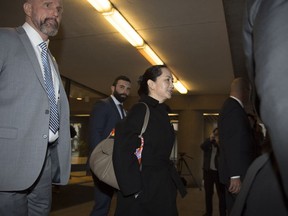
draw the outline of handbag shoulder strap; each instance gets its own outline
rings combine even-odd
[[[147,104],[143,102],[139,102],[139,103],[143,103],[146,107],[146,111],[143,124],[140,135],[138,136],[141,137],[142,137],[143,134],[146,130],[149,120],[150,115],[150,111],[148,106]]]

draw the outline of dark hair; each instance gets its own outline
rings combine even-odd
[[[218,127],[216,127],[217,128],[214,128],[213,133],[214,135],[217,131],[218,133]]]
[[[162,72],[161,69],[163,68],[167,68],[167,66],[165,65],[156,65],[149,67],[141,77],[140,75],[138,82],[139,86],[138,93],[139,96],[146,95],[148,95],[149,91],[147,81],[149,80],[156,81],[157,77],[161,76]]]
[[[131,83],[130,79],[127,77],[123,75],[119,76],[116,78],[115,79],[112,85],[112,86],[116,86],[119,80],[123,80],[128,82]]]

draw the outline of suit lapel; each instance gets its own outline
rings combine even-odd
[[[42,72],[41,67],[39,64],[37,57],[29,39],[25,31],[22,27],[21,27],[16,28],[17,33],[18,31],[19,37],[25,49],[33,67],[34,71],[36,74],[43,88],[44,90],[45,88],[44,80]]]
[[[118,110],[117,106],[111,97],[109,97],[109,103],[110,103],[114,110],[117,114],[119,120],[121,120],[121,116]]]

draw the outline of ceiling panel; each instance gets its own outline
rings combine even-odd
[[[130,22],[144,39],[158,54],[189,90],[189,94],[197,95],[212,94],[227,94],[233,75],[233,71],[229,44],[223,7],[221,0],[208,0],[204,1],[188,0],[177,1],[173,0],[112,0],[113,3]],[[130,45],[86,0],[64,0],[64,12],[61,28],[57,36],[51,39],[50,48],[58,61],[61,72],[64,76],[103,93],[110,94],[110,87],[114,78],[121,74],[129,76],[132,81],[132,95],[137,95],[137,79],[150,65],[135,48]],[[22,0],[0,0],[0,26],[18,26],[23,24]]]

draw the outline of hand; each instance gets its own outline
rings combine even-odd
[[[241,186],[241,182],[240,178],[231,178],[230,181],[230,183],[228,191],[233,194],[238,194],[240,192]]]

